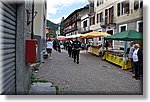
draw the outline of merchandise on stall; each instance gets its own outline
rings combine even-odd
[[[130,29],[131,30],[129,30],[115,34],[111,36],[105,37],[103,38],[106,40],[118,40],[125,41],[124,44],[124,51],[118,50],[112,50],[114,51],[109,50],[105,51],[105,53],[103,57],[103,59],[107,59],[106,60],[122,67],[122,69],[127,69],[131,68],[131,62],[129,58],[128,60],[127,51],[127,41],[142,41],[143,37],[143,35],[141,33]]]

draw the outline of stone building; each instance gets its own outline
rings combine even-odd
[[[81,33],[81,17],[86,14],[88,14],[89,10],[89,7],[87,6],[84,7],[76,10],[72,13],[65,19],[63,23],[64,27],[64,34],[67,36],[79,34]]]
[[[33,24],[34,26],[33,21],[35,13],[33,0],[0,0],[0,63],[0,94],[6,95],[11,94],[11,95],[20,94],[24,94],[22,95],[28,94],[29,90],[30,90],[31,80],[30,70],[31,67],[29,63],[26,63],[26,40],[30,40],[33,39],[34,33],[38,34],[34,31]],[[39,22],[44,22],[44,20],[45,19],[38,19]],[[43,35],[44,30],[40,28],[38,28],[42,30],[40,34],[42,33]],[[44,27],[45,23],[43,23],[42,27]],[[40,14],[41,12],[42,11],[38,12]],[[43,18],[45,17],[43,14]]]
[[[110,34],[115,34],[119,32],[125,31],[128,29],[133,29],[142,32],[143,26],[143,0],[89,0],[89,4],[91,5],[90,9],[91,9],[89,13],[90,17],[90,30],[95,31],[101,31],[106,32]],[[113,44],[114,46],[112,47],[117,48],[124,45],[122,41],[114,41]]]
[[[38,42],[37,59],[39,62],[43,62],[42,52],[44,49],[46,38],[46,18],[47,14],[46,16],[47,8],[47,4],[46,0],[39,0],[41,1],[37,0],[34,0],[34,14],[35,12],[34,17],[35,15],[33,23],[34,23],[34,24],[33,28],[34,26],[34,34],[33,38],[36,39],[37,39]]]
[[[0,26],[1,30],[0,37],[1,41],[0,46],[1,55],[0,60],[1,60],[0,71],[0,94],[6,94],[4,95],[11,94],[28,94],[28,92],[30,88],[30,68],[29,64],[26,64],[25,57],[25,51],[26,45],[25,47],[25,42],[27,39],[31,39],[31,24],[28,24],[28,14],[30,14],[26,11],[30,11],[32,15],[32,1],[30,0],[26,1],[14,2],[14,0],[1,0],[0,3]]]

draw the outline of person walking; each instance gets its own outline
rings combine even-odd
[[[58,43],[58,52],[61,53],[60,43],[59,39],[57,45]]]
[[[46,43],[46,48],[48,55],[48,59],[52,59],[52,55],[51,57],[52,52],[53,42],[52,43],[51,39],[48,39]]]
[[[56,39],[54,39],[53,44],[53,49],[57,51],[57,43]]]
[[[131,71],[134,75],[135,71],[133,61],[133,53],[135,49],[134,47],[135,45],[132,41],[130,44],[129,57],[130,61],[131,59],[131,68],[132,66],[131,70],[132,69]]]
[[[68,43],[68,52],[70,58],[72,54],[72,43],[74,43],[70,40]]]
[[[78,40],[78,38],[75,38],[77,39],[73,42],[74,54],[74,62],[78,62],[76,63],[79,64],[79,56],[81,45],[81,44]]]
[[[141,70],[140,66],[142,62],[143,63],[142,59],[143,59],[142,49],[141,51],[139,44],[135,44],[135,51],[133,53],[133,60],[135,71],[135,76],[132,77],[135,78],[137,80],[141,79],[140,78],[140,68]]]

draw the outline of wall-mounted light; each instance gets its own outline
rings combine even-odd
[[[36,16],[38,12],[36,11],[34,11],[33,19],[31,16],[32,16],[32,11],[27,9],[26,8],[27,16],[27,25],[29,25],[32,21],[33,23],[33,20]]]

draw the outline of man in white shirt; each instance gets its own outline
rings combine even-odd
[[[52,59],[51,54],[52,54],[53,42],[52,43],[51,39],[47,39],[49,40],[46,42],[46,48],[48,55],[48,59]]]
[[[139,44],[135,44],[135,51],[133,53],[133,60],[135,72],[135,76],[132,77],[135,78],[137,80],[138,80],[140,76],[139,72],[140,68],[139,57],[138,59],[139,55],[138,57],[139,46],[140,48]]]

